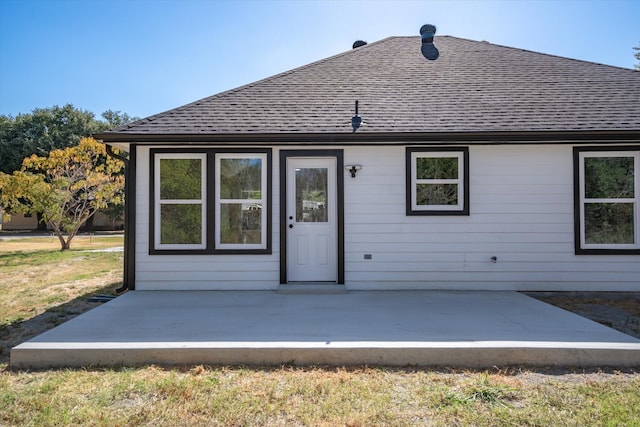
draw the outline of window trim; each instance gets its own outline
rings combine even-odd
[[[223,203],[228,204],[256,203],[257,202],[261,203],[263,207],[268,205],[267,198],[269,191],[267,187],[267,153],[239,153],[235,152],[223,153],[218,152],[215,156],[215,166],[216,178],[219,178],[220,164],[221,159],[253,159],[258,158],[262,160],[261,181],[261,193],[262,197],[259,200],[255,199],[220,199],[220,179],[216,179],[215,186],[215,247],[219,250],[264,250],[267,246],[266,238],[267,234],[267,209],[261,209],[261,230],[262,242],[259,244],[230,244],[221,242],[220,224],[221,206]]]
[[[614,146],[610,147],[595,146],[591,147],[574,147],[573,151],[574,157],[574,233],[575,255],[619,255],[640,254],[640,146]],[[631,199],[625,199],[623,203],[634,203],[634,218],[635,244],[585,244],[584,208],[585,204],[584,171],[584,159],[594,157],[634,157],[634,191],[635,197]],[[612,203],[623,199],[592,199],[607,203]]]
[[[213,255],[236,254],[243,255],[266,254],[272,254],[272,148],[196,148],[190,149],[168,148],[150,148],[149,160],[149,242],[148,251],[150,255]],[[177,248],[158,248],[156,244],[156,237],[155,230],[157,221],[156,217],[158,209],[155,203],[155,192],[158,187],[156,181],[156,156],[165,154],[181,154],[187,157],[197,154],[206,156],[205,189],[203,196],[207,207],[203,217],[203,227],[206,227],[206,246],[200,249],[186,248],[181,245]],[[238,246],[233,248],[216,246],[215,240],[217,208],[216,203],[216,176],[217,172],[216,159],[218,154],[243,156],[256,155],[264,159],[263,172],[265,179],[262,184],[266,191],[262,199],[266,201],[266,210],[263,206],[263,214],[264,220],[263,227],[266,231],[263,235],[264,239],[259,249],[254,245],[248,248]]]
[[[468,216],[470,213],[469,202],[469,151],[468,147],[408,147],[406,150],[406,167],[405,171],[406,177],[406,215],[455,215]],[[454,183],[458,184],[458,205],[454,208],[448,205],[435,205],[418,207],[415,202],[416,198],[416,187],[419,182],[416,176],[416,159],[420,157],[458,157],[458,169],[459,175],[456,180],[434,180],[433,183]]]
[[[154,171],[159,171],[153,175],[154,185],[155,190],[160,188],[160,162],[165,159],[184,159],[186,160],[197,159],[201,160],[201,178],[200,199],[161,199],[159,191],[154,191],[153,198],[153,218],[154,222],[153,233],[154,249],[159,250],[183,250],[200,251],[206,249],[207,245],[207,181],[208,164],[206,153],[158,153],[153,157]],[[161,209],[163,205],[183,205],[185,204],[200,204],[202,221],[201,228],[201,243],[197,244],[164,244],[160,242],[161,230]]]

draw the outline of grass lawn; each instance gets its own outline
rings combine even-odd
[[[63,313],[61,306],[87,294],[101,292],[107,293],[122,282],[123,252],[92,252],[99,250],[123,245],[123,239],[120,235],[107,237],[76,237],[72,242],[72,250],[61,251],[57,238],[3,238],[0,242],[0,308],[0,333],[13,326],[27,320],[31,320],[49,310],[57,310],[59,314]]]
[[[144,368],[126,368],[111,370],[60,370],[33,372],[13,372],[5,370],[0,375],[0,425],[167,425],[217,425],[230,426],[259,425],[358,426],[383,425],[412,426],[416,425],[557,426],[640,426],[640,379],[637,373],[607,372],[578,373],[567,371],[536,372],[524,369],[506,371],[476,372],[418,369],[354,368],[282,368],[265,369],[190,367],[165,369],[153,366]]]
[[[374,425],[409,426],[419,425],[540,426],[585,426],[589,425],[640,426],[640,370],[578,370],[558,368],[532,369],[522,367],[481,371],[434,369],[367,367],[337,368],[321,367],[297,368],[286,366],[271,368],[185,366],[165,368],[156,366],[110,369],[71,369],[36,371],[12,371],[8,365],[8,348],[96,305],[87,301],[87,297],[96,293],[112,293],[122,280],[122,252],[85,252],[95,248],[122,245],[121,236],[77,241],[72,251],[60,252],[55,241],[47,248],[43,239],[0,241],[0,426],[94,425],[101,426],[158,425],[162,426],[195,425],[369,426]],[[104,325],[108,327],[122,327],[127,325]]]

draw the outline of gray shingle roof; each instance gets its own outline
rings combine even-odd
[[[106,142],[137,136],[246,135],[350,134],[355,101],[359,100],[359,114],[364,122],[357,134],[408,133],[447,133],[603,131],[640,131],[640,72],[631,70],[441,35],[434,40],[441,56],[435,61],[428,61],[421,55],[421,37],[392,37],[244,86],[208,97],[181,107],[143,119],[96,136]]]

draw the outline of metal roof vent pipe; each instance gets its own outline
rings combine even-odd
[[[352,46],[352,49],[355,49],[359,47],[367,45],[367,42],[362,40],[358,40],[354,42]]]
[[[426,59],[431,60],[436,60],[439,56],[439,52],[433,43],[434,37],[436,32],[436,28],[434,25],[426,24],[420,28],[420,32],[422,40],[421,52]]]
[[[358,114],[358,106],[359,102],[357,99],[355,102],[355,114],[352,118],[351,121],[353,132],[356,132],[359,127],[360,127],[362,123],[362,119]]]

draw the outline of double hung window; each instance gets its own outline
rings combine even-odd
[[[204,150],[196,152],[180,152],[159,149],[152,151],[152,176],[151,201],[150,252],[155,254],[166,253],[270,253],[270,197],[269,193],[271,162],[271,150],[242,151]]]
[[[206,217],[207,205],[205,196],[206,192],[206,154],[201,153],[195,154],[171,153],[173,154],[156,154],[155,159],[155,210],[154,215],[155,225],[154,229],[156,249],[206,249]]]
[[[640,150],[628,148],[607,149],[576,148],[574,155],[577,173],[576,180],[576,253],[611,253],[615,251],[640,253],[639,207],[640,203]]]
[[[468,174],[468,149],[464,147],[447,147],[446,149],[434,148],[407,148],[406,158],[407,182],[407,199],[406,203],[407,215],[469,215]]]
[[[216,247],[230,249],[265,249],[266,221],[266,196],[267,192],[266,183],[266,155],[244,154],[224,154],[216,155]]]

